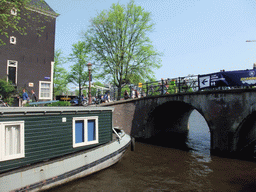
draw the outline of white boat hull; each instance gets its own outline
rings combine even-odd
[[[71,155],[59,159],[46,162],[36,165],[20,169],[6,173],[0,175],[0,192],[11,191],[36,191],[48,189],[55,186],[60,185],[75,179],[86,176],[103,169],[108,167],[114,164],[119,161],[124,154],[128,146],[130,145],[131,139],[129,135],[123,133],[120,139],[112,142],[87,151],[81,152],[79,154]]]

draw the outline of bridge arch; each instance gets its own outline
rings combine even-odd
[[[256,120],[255,122],[256,116],[256,111],[254,111],[246,117],[238,127],[237,131],[235,132],[234,139],[233,144],[234,142],[234,147],[233,149],[236,154],[240,156],[245,158],[249,158],[253,157],[254,152],[255,148],[256,140]]]
[[[161,138],[165,146],[175,146],[177,141],[177,146],[180,145],[179,148],[183,146],[188,139],[189,127],[189,119],[193,111],[196,110],[206,122],[210,133],[210,129],[207,122],[207,121],[203,114],[196,108],[190,104],[182,101],[168,101],[156,106],[149,111],[148,112],[148,117],[146,121],[145,127],[146,131],[146,138],[154,138],[160,142]],[[174,142],[170,141],[170,138],[174,139]]]
[[[160,104],[148,111],[148,116],[146,126],[146,128],[151,130],[152,136],[156,136],[155,135],[160,133],[164,134],[172,132],[181,133],[187,133],[188,131],[188,120],[191,113],[194,109],[191,105],[181,101],[168,101]]]

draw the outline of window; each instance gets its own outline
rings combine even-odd
[[[40,81],[39,84],[39,99],[51,99],[51,82],[45,81]]]
[[[17,61],[9,60],[7,62],[7,81],[11,81],[12,83],[16,85],[17,83],[17,71],[18,63]]]
[[[11,15],[15,15],[16,17],[17,13],[17,9],[16,8],[12,8],[11,11]]]
[[[16,37],[12,36],[10,38],[10,44],[16,44]]]
[[[0,161],[2,161],[20,158],[25,157],[24,144],[24,121],[18,121],[16,122],[0,122],[0,139],[1,137],[0,144]]]
[[[74,148],[77,147],[94,144],[98,143],[98,117],[94,116],[96,117],[77,117],[73,118],[73,146]]]

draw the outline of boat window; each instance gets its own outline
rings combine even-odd
[[[78,120],[75,122],[75,143],[83,143],[84,141],[84,121]]]
[[[95,124],[95,120],[88,120],[88,141],[94,141],[96,138],[96,133]]]
[[[79,147],[98,143],[98,117],[96,116],[92,116],[94,117],[77,117],[73,118],[73,147]]]
[[[0,161],[10,160],[13,159],[21,158],[25,156],[24,147],[24,121],[20,121],[16,122],[0,122],[0,139],[1,137],[0,144]]]

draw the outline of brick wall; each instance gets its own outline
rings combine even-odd
[[[102,104],[105,106],[109,106],[114,107],[113,118],[113,125],[114,127],[118,127],[122,129],[128,134],[130,135],[132,127],[133,120],[135,111],[135,105],[134,101],[128,100],[127,102],[121,101],[123,102],[118,102]]]

